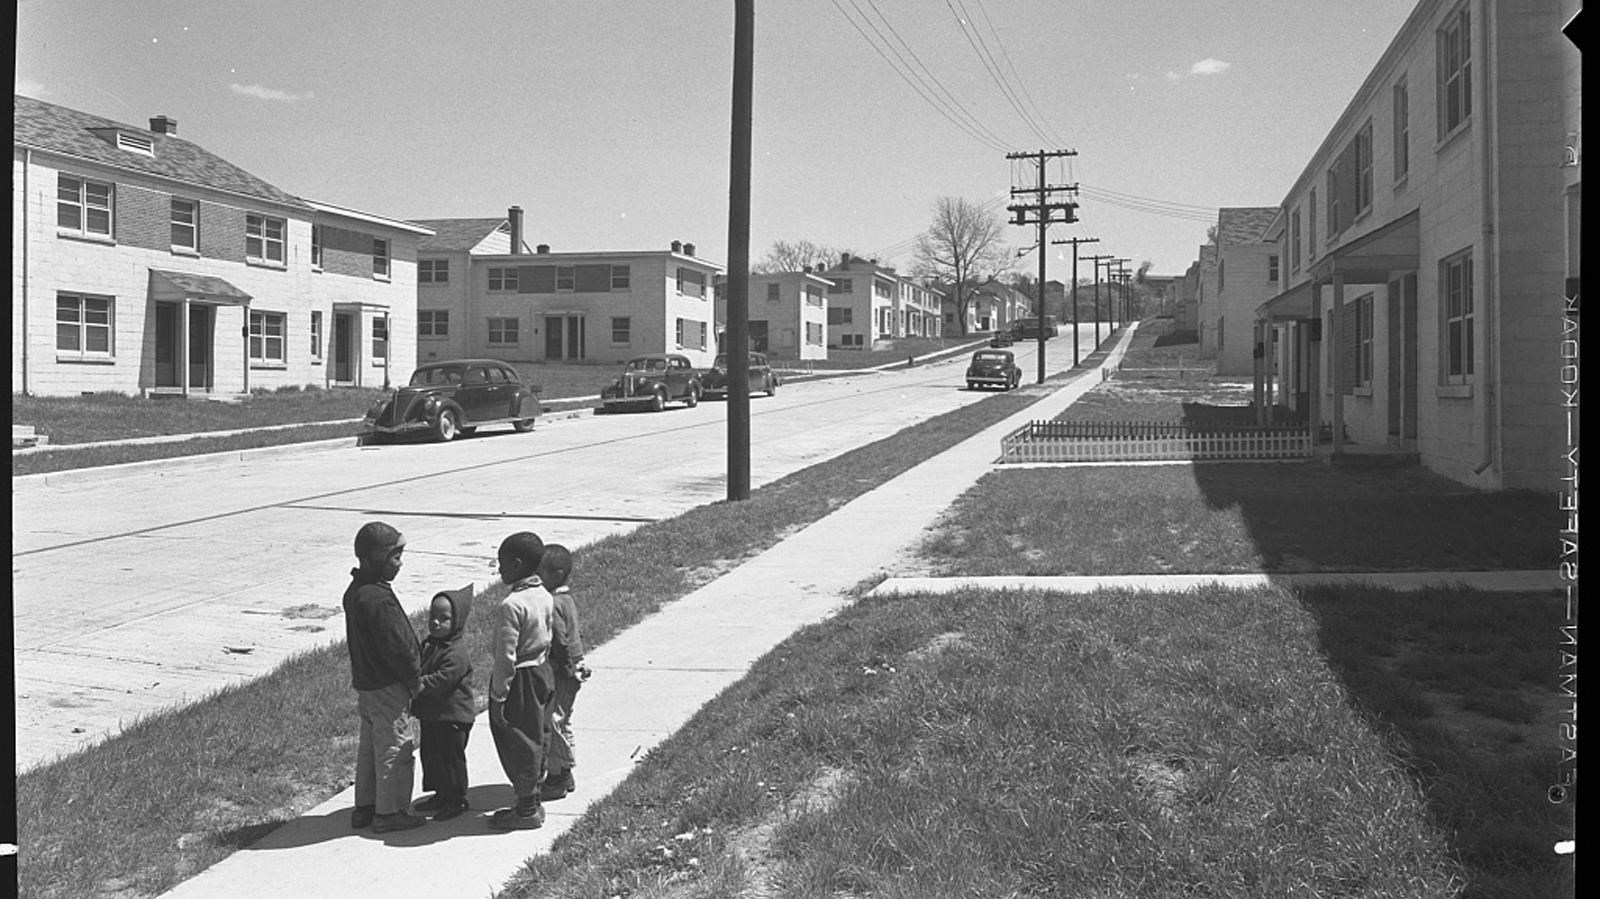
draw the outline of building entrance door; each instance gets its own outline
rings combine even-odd
[[[209,390],[212,386],[212,367],[213,325],[212,306],[189,303],[188,361],[190,389]]]
[[[334,320],[333,347],[332,346],[334,379],[335,383],[348,384],[353,382],[353,327],[352,316],[347,313],[335,313]]]
[[[546,315],[545,320],[545,358],[550,361],[580,360],[586,357],[586,332],[585,315]]]
[[[182,339],[180,306],[176,303],[156,301],[155,306],[155,386],[159,388],[175,388],[180,386],[178,354]]]

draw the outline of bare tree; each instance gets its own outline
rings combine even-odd
[[[752,273],[769,273],[803,271],[820,264],[831,267],[841,259],[841,252],[829,246],[806,240],[790,241],[779,240],[774,242],[766,257],[751,267]]]
[[[970,288],[1008,269],[1012,250],[1002,242],[1003,225],[998,215],[983,208],[982,204],[958,197],[941,197],[935,203],[933,220],[928,230],[918,237],[915,251],[918,271],[952,285],[958,324],[964,337],[967,333],[967,312],[971,299]]]

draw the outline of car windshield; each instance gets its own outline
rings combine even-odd
[[[458,367],[432,367],[419,369],[414,372],[410,381],[410,386],[435,386],[460,384],[463,375]]]
[[[637,358],[629,361],[626,366],[627,371],[645,371],[658,372],[667,370],[667,360],[662,358]]]

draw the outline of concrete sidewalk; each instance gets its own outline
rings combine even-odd
[[[998,460],[1000,437],[1031,420],[1053,417],[1102,381],[1091,368],[1031,406],[865,494],[760,555],[613,638],[587,656],[595,675],[582,690],[573,723],[578,740],[577,790],[564,800],[546,805],[547,823],[536,831],[501,833],[488,828],[486,815],[511,801],[512,793],[496,757],[485,716],[480,716],[468,746],[472,812],[447,822],[432,822],[416,830],[383,835],[349,829],[352,787],[165,894],[178,899],[239,895],[289,899],[335,894],[475,896],[498,890],[527,858],[546,851],[588,807],[618,785],[646,753],[682,726],[701,706],[744,676],[754,662],[801,627],[830,617],[848,601],[849,592],[866,579],[895,566],[940,514]],[[1114,368],[1135,329],[1128,327],[1104,362]]]
[[[1088,576],[890,577],[867,594],[877,596],[901,594],[943,594],[968,589],[997,590],[1030,590],[1067,594],[1087,593],[1102,589],[1165,592],[1179,592],[1215,585],[1237,590],[1266,586],[1307,587],[1325,585],[1366,586],[1414,592],[1429,587],[1453,586],[1496,592],[1560,591],[1564,586],[1555,568],[1532,570],[1347,572],[1310,572]]]

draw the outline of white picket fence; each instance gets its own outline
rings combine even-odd
[[[1221,428],[1209,431],[1190,431],[1185,424],[1172,422],[1048,422],[1031,422],[1003,438],[1001,463],[1217,460],[1264,460],[1310,458],[1314,453],[1311,433],[1304,427],[1253,427]]]

